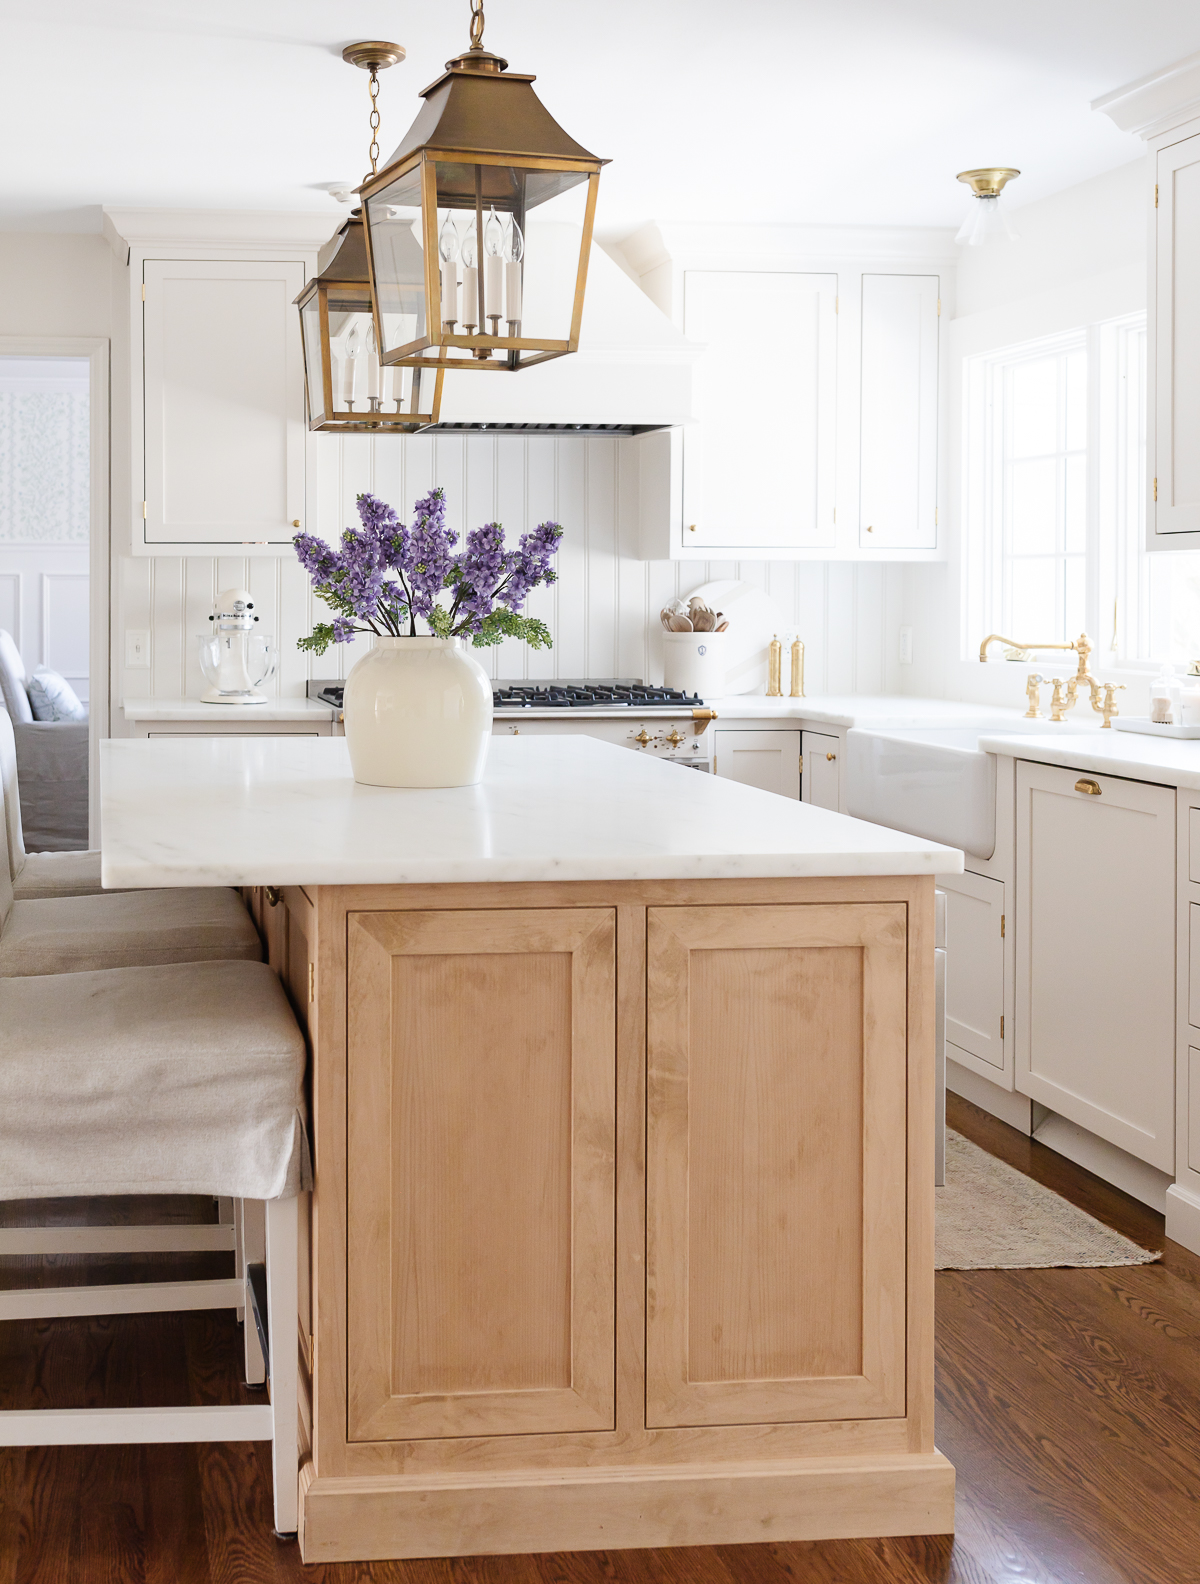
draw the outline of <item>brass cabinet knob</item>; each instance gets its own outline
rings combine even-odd
[[[1081,778],[1075,782],[1074,789],[1080,793],[1097,796],[1102,795],[1102,789],[1096,780],[1089,778]]]
[[[836,760],[836,755],[832,752],[827,752],[827,761],[831,761],[831,762]]]
[[[301,519],[293,519],[292,522],[292,526],[298,529],[301,525]]]
[[[267,885],[265,889],[266,900],[272,908],[276,907],[279,903],[281,899],[281,893],[278,887]]]

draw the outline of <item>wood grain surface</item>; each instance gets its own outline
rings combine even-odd
[[[958,1536],[383,1563],[302,1566],[296,1545],[276,1542],[271,1530],[269,1451],[265,1445],[66,1448],[0,1451],[0,1584],[381,1584],[1013,1584],[1189,1584],[1200,1579],[1200,1260],[1170,1243],[1161,1264],[1115,1270],[948,1272],[938,1276],[938,1443],[958,1471]],[[0,1327],[0,1402],[5,1407],[257,1400],[239,1382],[240,1345],[232,1313],[21,1323]],[[1039,1145],[950,1096],[952,1126],[1147,1247],[1164,1247],[1162,1218]],[[61,1257],[44,1263],[49,1280],[179,1279],[227,1274],[230,1255]],[[39,1264],[10,1258],[0,1262],[0,1282],[9,1287],[37,1283]],[[130,1219],[158,1220],[196,1207],[147,1202],[117,1207]],[[22,1224],[22,1206],[0,1206],[4,1224]],[[60,1220],[82,1219],[75,1204],[55,1205]]]

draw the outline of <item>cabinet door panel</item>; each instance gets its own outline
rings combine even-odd
[[[792,546],[833,547],[835,540],[834,505],[837,277],[833,275],[739,271],[686,271],[684,291],[686,336],[706,346],[693,371],[693,423],[685,426],[683,438],[683,537],[685,544],[767,549]]]
[[[1174,1170],[1175,980],[1175,794],[1171,789],[1106,776],[1085,777],[1101,789],[1100,796],[1076,790],[1078,770],[1017,762],[1017,1088],[1090,1131],[1165,1172]]]
[[[1149,506],[1152,535],[1200,531],[1200,248],[1200,134],[1161,150],[1157,157],[1159,200],[1156,216],[1155,416],[1152,430],[1153,473],[1157,480],[1157,498]]]
[[[653,1427],[900,1416],[905,1405],[906,908],[885,903],[651,909],[648,928],[647,1321],[647,1423]]]
[[[751,731],[715,729],[715,774],[794,799],[800,797],[800,731]]]
[[[860,543],[864,549],[936,548],[937,407],[938,403],[938,303],[940,284],[938,276],[866,274],[862,278],[860,450]]]
[[[289,543],[294,520],[303,518],[305,425],[298,317],[292,302],[304,284],[304,268],[300,262],[268,263],[211,261],[147,261],[144,266],[145,543],[165,545]]]
[[[349,916],[348,1159],[349,1225],[363,1229],[348,1250],[349,1439],[370,1440],[603,1429],[614,1425],[615,922],[610,909],[355,913]]]
[[[1001,921],[1004,914],[1004,882],[966,873],[938,879],[947,899],[946,970],[947,1023],[946,1038],[950,1044],[1001,1072],[1004,1068],[1004,1048],[1000,1032],[1004,1003],[1004,944]],[[954,1059],[956,1049],[948,1051]]]
[[[841,740],[835,736],[812,732],[804,732],[803,800],[814,805],[836,812],[840,810],[840,762]]]

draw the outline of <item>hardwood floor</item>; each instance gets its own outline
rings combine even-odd
[[[0,1584],[290,1584],[683,1584],[1192,1584],[1200,1574],[1200,1260],[1164,1239],[1162,1217],[951,1095],[950,1125],[1137,1241],[1167,1251],[1161,1264],[1107,1270],[947,1272],[938,1276],[938,1444],[958,1469],[958,1535],[951,1537],[303,1567],[295,1545],[276,1542],[271,1527],[267,1446],[235,1445],[0,1450]],[[0,1326],[0,1405],[7,1407],[254,1400],[238,1383],[238,1334],[231,1314],[69,1320]],[[57,1260],[54,1280],[167,1279],[158,1260]],[[171,1277],[223,1274],[220,1255],[169,1259]],[[37,1278],[31,1262],[0,1259],[0,1283],[24,1286]]]

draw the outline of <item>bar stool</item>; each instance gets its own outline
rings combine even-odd
[[[299,1435],[298,1356],[297,1196],[311,1187],[304,1100],[305,1043],[276,976],[262,962],[219,961],[0,979],[0,1201],[126,1194],[196,1194],[264,1202],[264,1258],[229,1279],[0,1292],[0,1320],[245,1307],[247,1331],[260,1325],[271,1400],[262,1404],[157,1408],[40,1409],[0,1411],[0,1445],[20,1446],[259,1439],[272,1441],[275,1528],[282,1535],[297,1528]]]
[[[101,853],[97,850],[26,853],[21,818],[15,737],[11,720],[6,711],[0,708],[0,787],[5,805],[5,823],[9,865],[16,897],[23,900],[47,897],[97,894],[101,892]]]

